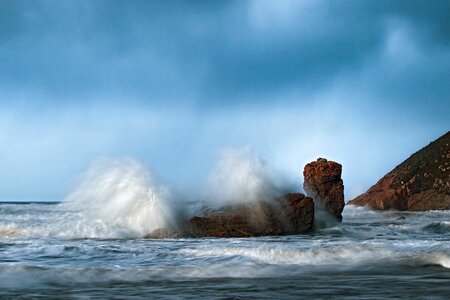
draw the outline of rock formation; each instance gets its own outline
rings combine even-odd
[[[314,205],[312,199],[301,194],[288,194],[277,201],[271,202],[262,201],[245,204],[239,204],[227,206],[217,210],[210,212],[203,216],[196,216],[183,225],[182,236],[197,237],[245,237],[296,234],[310,231],[312,227],[314,216]]]
[[[183,224],[177,231],[159,228],[144,237],[148,238],[203,237],[242,237],[283,235],[304,233],[310,231],[312,227],[314,218],[314,204],[312,199],[300,193],[290,193],[274,202],[260,201],[226,206],[216,210],[210,210],[201,216],[195,216]]]
[[[309,163],[305,166],[303,174],[304,176],[304,189],[309,197],[313,198],[316,208],[324,210],[336,217],[340,222],[342,219],[342,212],[345,205],[344,198],[344,188],[343,181],[341,178],[342,170],[342,166],[338,163],[322,158],[318,158],[317,161]]]
[[[386,175],[374,185],[365,193],[350,201],[349,204],[363,206],[367,205],[375,209],[382,210],[391,209],[417,211],[450,209],[450,131],[438,139],[414,154]]]
[[[338,221],[342,220],[342,212],[344,205],[343,182],[341,178],[342,166],[337,163],[320,158],[315,162],[306,165],[304,171],[305,180],[304,187],[310,197],[297,193],[290,193],[273,201],[255,201],[230,205],[214,210],[207,210],[200,216],[196,216],[181,224],[176,231],[159,228],[146,236],[148,238],[181,237],[243,237],[284,235],[305,233],[311,231],[317,224],[314,219],[316,213],[315,208],[323,209],[327,215],[332,214]],[[332,218],[328,220],[333,219],[331,223],[325,222],[325,227],[334,226],[337,222]]]

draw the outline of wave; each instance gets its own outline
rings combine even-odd
[[[11,217],[0,225],[13,226],[21,230],[1,229],[0,236],[25,235],[36,235],[83,238],[115,238],[142,237],[159,228],[176,229],[178,224],[198,213],[206,206],[213,208],[229,204],[264,200],[269,201],[279,196],[280,192],[275,182],[273,174],[264,163],[249,147],[241,151],[233,149],[225,151],[210,176],[203,195],[190,195],[190,198],[197,198],[196,202],[179,201],[167,187],[156,180],[152,172],[133,159],[116,160],[106,159],[95,162],[81,178],[77,187],[61,204],[50,207],[47,211],[36,211],[18,208],[13,214],[6,212]]]
[[[421,229],[427,232],[439,234],[450,233],[450,222],[448,221],[444,221],[440,222],[434,222],[430,224],[423,227]]]
[[[445,268],[450,269],[450,256],[446,254],[442,253],[435,253],[437,254],[433,254],[431,258],[431,261]]]
[[[245,260],[251,260],[260,264],[275,265],[327,266],[331,266],[343,268],[354,268],[355,266],[402,265],[417,267],[417,266],[436,265],[446,268],[450,268],[450,256],[442,252],[409,252],[402,250],[391,248],[382,247],[374,244],[370,245],[361,244],[359,245],[346,245],[327,247],[314,247],[301,249],[282,247],[265,247],[267,246],[253,248],[239,247],[225,247],[205,249],[184,249],[179,251],[184,255],[205,258],[226,258],[239,257]]]
[[[81,236],[87,233],[96,236],[113,236],[117,237],[130,236],[143,236],[158,228],[169,228],[175,225],[170,204],[172,196],[168,188],[158,183],[151,173],[135,160],[127,159],[122,161],[113,161],[107,160],[95,163],[83,176],[79,186],[67,198],[61,205],[64,209],[75,212],[80,219],[75,225],[80,229],[87,227],[96,228],[94,231],[81,232]]]
[[[297,265],[341,265],[375,261],[392,257],[393,252],[386,249],[373,247],[355,246],[346,245],[334,247],[320,248],[313,247],[308,249],[300,249],[281,247],[269,247],[252,248],[238,247],[225,247],[206,249],[187,249],[181,250],[182,254],[203,257],[225,257],[238,256],[254,260],[260,263],[282,265],[294,264]]]
[[[0,286],[12,286],[1,278],[22,278],[29,277],[31,281],[37,278],[45,279],[47,273],[51,281],[56,280],[73,283],[77,281],[96,282],[122,280],[138,280],[161,279],[176,280],[204,278],[241,278],[282,277],[319,274],[337,274],[344,272],[367,274],[376,274],[393,272],[399,274],[419,273],[428,274],[431,267],[438,271],[450,269],[450,257],[448,251],[443,248],[437,249],[430,247],[419,252],[414,251],[408,252],[408,247],[400,249],[393,247],[388,243],[381,245],[377,243],[354,243],[336,244],[321,240],[303,245],[298,244],[292,245],[287,240],[278,241],[260,238],[243,240],[233,239],[205,239],[200,242],[187,239],[164,241],[135,240],[131,241],[103,240],[88,240],[83,242],[71,240],[55,244],[39,239],[29,241],[26,247],[15,247],[14,242],[9,245],[4,260],[14,262],[4,263],[0,271]]]

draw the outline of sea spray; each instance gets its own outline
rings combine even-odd
[[[92,227],[85,230],[84,234],[116,237],[129,236],[143,236],[158,228],[169,228],[175,224],[170,206],[172,197],[168,188],[158,183],[155,178],[144,166],[132,159],[116,161],[106,159],[97,162],[83,175],[80,183],[73,193],[68,196],[62,205],[73,211],[78,212],[80,219],[75,226],[79,228]]]
[[[226,205],[240,203],[250,203],[254,201],[270,201],[281,195],[280,188],[276,183],[274,174],[265,164],[262,159],[248,147],[242,150],[230,149],[224,150],[219,160],[206,183],[206,193],[200,195],[191,191],[182,197],[176,197],[168,187],[158,182],[151,171],[134,159],[129,158],[120,160],[108,159],[97,160],[80,178],[79,183],[74,190],[56,209],[63,213],[56,218],[42,221],[49,223],[44,226],[36,226],[26,227],[24,234],[36,235],[85,238],[115,238],[142,237],[148,235],[155,229],[164,228],[177,231],[178,225],[188,220],[192,217],[203,213],[205,208],[216,208]],[[260,213],[255,205],[253,212],[256,216]],[[196,199],[189,202],[185,199]]]
[[[205,194],[206,201],[213,205],[217,206],[240,203],[247,203],[255,201],[270,201],[281,195],[280,190],[275,181],[273,173],[259,156],[254,153],[250,147],[246,147],[245,149],[241,150],[230,148],[222,151],[220,160],[215,167],[209,177]]]

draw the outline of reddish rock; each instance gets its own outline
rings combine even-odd
[[[342,212],[345,205],[344,198],[344,189],[343,180],[341,179],[342,167],[340,164],[320,157],[317,161],[309,163],[305,166],[303,174],[304,176],[304,184],[303,186],[308,196],[314,199],[314,201],[316,208],[322,209],[334,216],[340,221],[342,220]]]
[[[312,227],[314,219],[314,204],[313,199],[304,195],[300,193],[289,193],[279,200],[281,208],[281,216],[277,219],[283,224],[283,228],[284,234],[295,234],[310,231]]]
[[[450,131],[438,139],[414,154],[382,178],[365,193],[350,201],[349,204],[363,206],[368,206],[374,209],[381,210],[391,209],[415,211],[434,210],[441,210],[450,209]]]
[[[312,199],[301,194],[288,194],[277,201],[271,203],[264,201],[255,202],[247,204],[238,204],[224,207],[201,216],[194,217],[184,224],[182,236],[199,237],[242,237],[282,235],[303,233],[311,230],[314,217],[314,205]]]

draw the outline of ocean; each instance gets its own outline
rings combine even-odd
[[[121,222],[106,222],[98,215],[88,215],[63,203],[0,203],[0,298],[96,298],[227,299],[370,299],[393,298],[426,299],[448,299],[450,294],[450,211],[408,212],[385,211],[377,212],[365,208],[350,206],[345,207],[342,224],[303,235],[245,238],[145,239],[138,232],[121,228]]]

